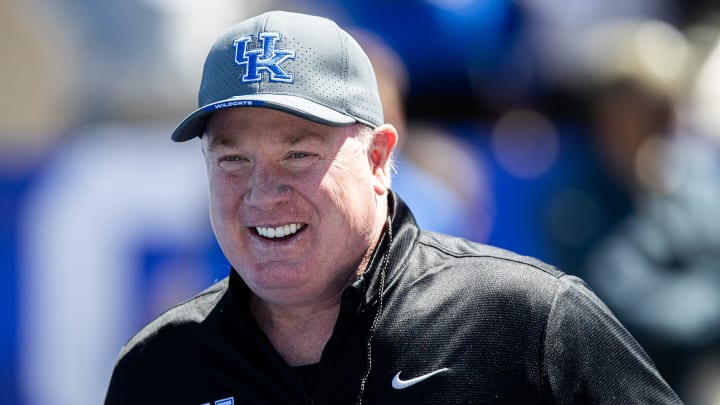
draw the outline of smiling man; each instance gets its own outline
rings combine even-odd
[[[209,120],[202,142],[210,180],[212,225],[222,248],[229,260],[253,293],[250,299],[250,309],[273,345],[291,366],[318,362],[324,345],[332,333],[344,289],[354,281],[366,267],[387,218],[387,202],[378,200],[386,195],[389,186],[388,159],[398,137],[391,126],[385,124],[373,130],[361,124],[342,127],[331,127],[271,109],[235,108],[216,112]]]
[[[466,403],[507,404],[631,403],[680,404],[642,349],[582,282],[534,259],[446,235],[421,231],[401,198],[390,190],[391,155],[399,136],[393,127],[384,123],[375,76],[369,60],[355,40],[330,20],[295,13],[269,12],[237,24],[217,39],[206,59],[199,95],[199,107],[178,126],[171,138],[179,142],[198,138],[205,158],[210,188],[210,218],[216,237],[232,268],[229,277],[149,323],[122,348],[106,398],[106,404],[337,404]]]

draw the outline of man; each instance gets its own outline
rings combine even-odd
[[[581,282],[535,260],[449,236],[420,231],[402,200],[390,190],[390,157],[399,135],[384,122],[374,74],[367,58],[355,41],[328,19],[283,12],[270,12],[240,23],[222,35],[208,53],[199,94],[199,109],[187,117],[172,134],[176,142],[199,137],[209,176],[211,222],[220,245],[233,267],[229,277],[150,323],[122,349],[107,395],[106,404],[153,404],[314,403],[322,404],[469,403],[523,404],[534,403],[680,403],[636,342]]]

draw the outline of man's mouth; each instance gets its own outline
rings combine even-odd
[[[302,223],[293,223],[275,227],[255,227],[256,233],[265,238],[272,239],[286,238],[290,237],[300,231],[306,226]]]

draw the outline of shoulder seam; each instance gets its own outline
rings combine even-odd
[[[560,280],[565,274],[561,274],[560,276],[556,277],[557,281],[550,306],[547,315],[542,333],[542,346],[540,362],[542,368],[541,373],[544,380],[546,379],[551,396],[553,393],[552,381],[550,379],[550,374],[548,371],[546,362],[547,358],[547,334],[552,315],[555,309],[560,293],[561,285]],[[545,384],[541,383],[540,388],[542,396],[545,389]]]
[[[418,238],[417,243],[427,247],[435,249],[455,258],[487,258],[519,264],[534,268],[557,279],[566,275],[558,269],[559,274],[553,274],[552,272],[548,271],[550,268],[555,269],[555,267],[547,263],[548,268],[544,268],[535,264],[525,261],[489,254],[467,253],[459,253],[455,251],[450,251],[438,245],[425,242]]]

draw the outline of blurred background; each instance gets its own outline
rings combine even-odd
[[[355,35],[370,54],[378,74],[387,121],[399,127],[401,138],[393,187],[409,202],[422,226],[535,256],[583,278],[639,340],[687,404],[720,404],[720,4],[710,0],[204,0],[3,0],[0,5],[0,393],[2,404],[101,404],[118,349],[138,328],[170,306],[189,297],[227,275],[228,267],[215,242],[207,218],[207,186],[198,143],[173,144],[168,138],[173,128],[195,105],[203,59],[215,37],[236,21],[275,8],[329,16]]]

